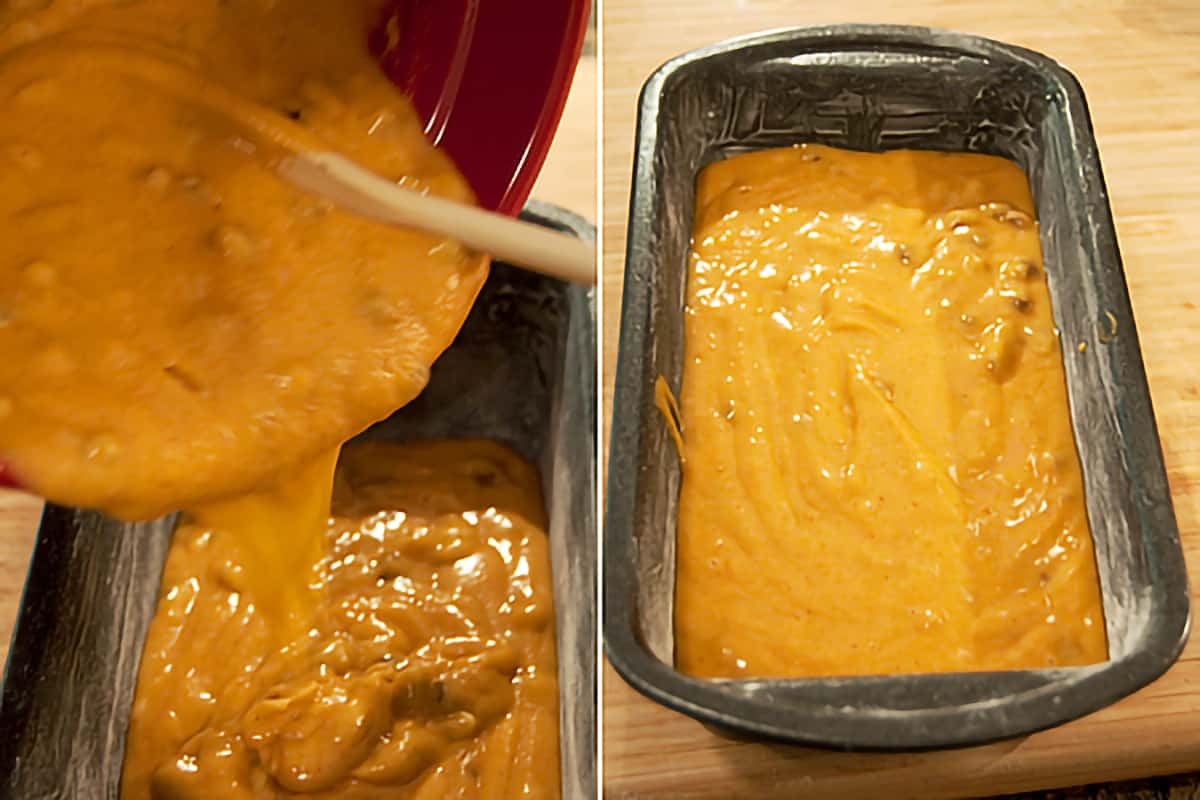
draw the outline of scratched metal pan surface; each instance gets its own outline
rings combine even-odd
[[[1187,637],[1189,614],[1186,573],[1153,412],[1090,119],[1081,88],[1070,72],[1038,53],[980,38],[926,28],[850,25],[774,31],[708,46],[671,60],[651,76],[642,91],[630,210],[619,360],[616,378],[604,538],[606,654],[619,673],[643,695],[704,722],[742,734],[842,749],[915,750],[971,745],[1029,734],[1105,707],[1157,678],[1175,661]],[[672,668],[676,510],[681,475],[672,444],[653,402],[653,380],[662,374],[677,394],[681,384],[685,287],[695,177],[704,164],[736,153],[806,142],[873,151],[908,148],[989,153],[1014,159],[1027,172],[1035,196],[1055,321],[1068,348],[1065,361],[1070,410],[1084,477],[1089,520],[1095,539],[1110,653],[1108,662],[1088,667],[999,672],[780,680],[705,680],[686,676]]]
[[[395,440],[483,437],[507,444],[540,467],[549,518],[559,661],[562,786],[565,800],[595,797],[596,698],[595,342],[592,292],[496,264],[462,332],[434,367],[429,386],[418,399],[362,436]],[[174,520],[127,525],[81,510],[49,506],[41,522],[0,699],[0,798],[7,800],[117,800],[125,734],[144,634],[154,611],[158,584]],[[578,217],[544,204],[530,203],[524,218],[593,241],[595,229]]]

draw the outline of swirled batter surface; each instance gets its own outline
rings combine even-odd
[[[676,660],[682,671],[701,676],[801,676],[1027,668],[1094,663],[1106,659],[1105,624],[1062,368],[1028,183],[1017,165],[991,156],[904,151],[868,154],[809,145],[737,156],[706,167],[698,181],[685,322],[686,348],[680,404],[687,450],[679,503],[676,606]]]
[[[189,518],[176,531],[163,575],[160,602],[146,641],[129,735],[122,800],[262,800],[297,797],[350,799],[547,798],[558,797],[557,696],[552,592],[541,496],[535,470],[508,450],[487,441],[372,444],[349,445],[341,456],[323,555],[293,565],[318,600],[298,634],[279,627],[272,615],[260,613],[261,587],[246,579],[247,541],[229,530]],[[277,491],[301,507],[312,475],[301,475]],[[333,462],[324,460],[310,470],[328,472]]]
[[[102,509],[126,519],[147,518],[240,493],[317,457],[414,397],[426,383],[429,366],[454,337],[486,275],[486,260],[445,239],[363,221],[289,186],[272,169],[279,144],[331,148],[414,188],[464,200],[472,194],[449,160],[426,141],[416,111],[380,71],[367,49],[368,32],[382,20],[380,0],[16,0],[0,5],[0,228],[0,454],[22,484],[58,502]]]

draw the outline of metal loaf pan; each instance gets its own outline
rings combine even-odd
[[[396,440],[489,437],[512,447],[540,468],[549,519],[558,644],[562,794],[565,800],[595,797],[596,699],[595,342],[592,292],[496,264],[463,330],[433,368],[431,382],[420,398],[362,436]],[[39,531],[0,699],[0,798],[7,800],[117,800],[124,741],[144,635],[155,608],[161,570],[173,527],[173,519],[129,526],[90,512],[48,505]],[[592,241],[595,229],[578,217],[546,205],[531,203],[523,218]]]
[[[843,749],[911,750],[972,745],[1032,733],[1107,706],[1160,676],[1178,656],[1188,632],[1188,598],[1183,556],[1098,155],[1082,90],[1072,74],[1041,54],[979,38],[926,28],[850,25],[775,31],[712,45],[674,59],[652,74],[642,92],[629,222],[619,361],[616,378],[604,542],[606,651],[613,665],[632,686],[654,700],[707,723],[746,734]],[[653,382],[660,373],[678,393],[682,372],[684,300],[695,177],[704,164],[735,153],[806,142],[875,151],[903,148],[982,152],[1012,158],[1027,171],[1036,201],[1054,314],[1063,344],[1071,414],[1084,476],[1089,520],[1095,540],[1110,652],[1108,662],[1088,667],[1020,671],[782,680],[702,680],[672,669],[676,509],[680,477],[675,451],[653,403]]]

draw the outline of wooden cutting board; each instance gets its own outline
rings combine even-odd
[[[1200,33],[1200,1],[1176,0],[1114,2],[950,3],[934,0],[867,0],[850,4],[788,0],[606,0],[603,7],[604,114],[604,410],[610,409],[637,93],[646,77],[659,64],[678,53],[731,36],[777,27],[844,22],[877,22],[928,25],[980,34],[1038,50],[1062,62],[1080,78],[1091,105],[1193,586],[1200,586],[1200,369],[1195,352],[1200,340]],[[994,746],[921,755],[853,755],[725,739],[635,693],[609,669],[604,676],[604,763],[606,796],[615,800],[643,798],[835,798],[839,800],[964,797],[1200,769],[1200,638],[1197,634],[1176,666],[1162,679],[1123,703],[1057,730]]]

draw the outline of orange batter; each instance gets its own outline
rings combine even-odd
[[[451,162],[425,140],[419,117],[375,64],[366,47],[368,31],[381,19],[380,0],[227,0],[22,0],[0,7],[0,228],[0,461],[9,462],[22,483],[54,500],[139,520],[242,492],[335,446],[414,397],[426,383],[429,366],[454,337],[486,275],[486,260],[450,240],[358,219],[290,186],[273,171],[276,141],[301,139],[348,155],[378,173],[438,194],[469,201],[472,193]]]
[[[296,146],[337,151],[412,188],[470,202],[472,193],[451,162],[424,139],[418,114],[379,70],[366,48],[368,32],[382,20],[383,0],[22,0],[0,4],[0,236],[0,459],[23,485],[53,500],[139,520],[186,508],[164,577],[162,603],[150,630],[127,748],[123,800],[194,798],[554,797],[558,791],[552,623],[544,540],[527,467],[488,447],[373,450],[350,456],[351,487],[338,496],[343,518],[326,537],[336,451],[342,442],[415,397],[427,382],[430,365],[454,338],[487,274],[486,258],[444,238],[365,222],[291,186],[276,175],[278,159]],[[465,475],[497,482],[473,488]]]
[[[556,662],[548,548],[536,471],[509,451],[489,442],[446,442],[403,445],[372,443],[350,446],[342,454],[324,555],[302,566],[303,577],[326,598],[298,635],[284,642],[269,616],[256,612],[262,596],[242,575],[246,541],[232,531],[187,520],[176,532],[163,575],[160,606],[148,634],[130,728],[122,791],[123,800],[268,800],[299,796],[342,800],[476,798],[550,798],[558,796]]]
[[[686,451],[679,506],[675,660],[681,670],[701,677],[803,676],[1029,668],[1095,663],[1107,658],[1103,612],[1061,362],[1027,181],[1017,165],[991,156],[904,151],[870,155],[811,145],[742,155],[708,166],[699,176],[685,320],[686,349],[680,404]]]

